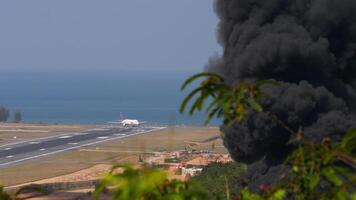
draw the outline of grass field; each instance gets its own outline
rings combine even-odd
[[[0,185],[10,186],[20,184],[71,173],[99,164],[127,163],[132,164],[137,164],[139,155],[145,152],[168,151],[183,149],[189,144],[194,143],[196,149],[211,149],[212,142],[203,142],[220,134],[218,128],[190,127],[171,127],[163,130],[112,141],[101,143],[95,146],[89,146],[82,149],[55,155],[9,167],[0,169]],[[219,139],[214,141],[215,145],[214,151],[222,153],[227,152],[222,145],[222,141]]]

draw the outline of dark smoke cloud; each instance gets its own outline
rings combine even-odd
[[[356,6],[356,0],[267,0],[263,1],[257,0],[217,0],[216,5],[216,12],[220,19],[218,34],[219,43],[223,46],[224,52],[221,58],[208,68],[211,70],[220,72],[230,81],[238,81],[249,78],[256,79],[266,79],[273,78],[281,81],[297,83],[301,80],[305,80],[315,86],[324,86],[335,95],[344,99],[350,107],[355,108],[356,94]]]
[[[264,107],[296,131],[301,126],[306,137],[315,141],[327,136],[337,141],[345,133],[348,128],[356,126],[355,116],[356,112],[356,0],[351,0],[215,0],[215,9],[220,21],[218,28],[218,42],[223,46],[223,55],[211,59],[207,67],[207,71],[219,73],[224,76],[228,83],[233,83],[253,79],[274,79],[282,82],[284,86],[277,88],[265,88],[266,97],[261,101]],[[287,145],[292,136],[269,116],[263,113],[250,113],[245,123],[221,128],[224,133],[224,143],[235,160],[250,163],[255,171],[247,173],[249,177],[258,177],[260,183],[278,175],[268,173],[268,169],[280,164],[292,147]],[[252,181],[250,185],[259,185]]]
[[[305,81],[302,81],[298,84],[284,83],[282,87],[271,87],[265,89],[266,97],[261,102],[266,110],[269,110],[296,132],[300,127],[304,127],[303,132],[306,138],[315,141],[319,141],[324,138],[328,137],[335,140],[339,140],[346,130],[352,126],[356,126],[356,121],[351,116],[345,103],[342,99],[336,97],[324,87],[314,87]],[[281,152],[287,152],[289,147],[285,144],[291,139],[291,135],[281,126],[267,113],[258,113],[252,112],[242,124],[236,124],[231,127],[223,127],[225,133],[224,144],[230,151],[235,160],[250,163],[255,161],[265,156],[272,156]]]

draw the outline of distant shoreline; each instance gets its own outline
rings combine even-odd
[[[60,125],[69,126],[100,126],[111,125],[107,123],[59,123],[41,122],[21,122],[17,123],[9,121],[10,122],[0,122],[0,126],[3,125],[19,125],[17,126],[26,125],[34,125],[53,126],[57,126],[55,125],[62,126]],[[192,125],[189,124],[171,125],[156,123],[151,123],[153,124],[148,123],[148,125],[157,125],[171,127],[193,127],[200,128],[198,127],[205,128],[217,128],[220,126],[214,125],[209,126],[211,125],[206,126],[202,124],[203,125],[196,125],[192,124]]]

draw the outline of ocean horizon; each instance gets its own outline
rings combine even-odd
[[[169,125],[203,125],[206,115],[203,113],[198,113],[193,116],[179,113],[179,106],[186,93],[180,92],[180,86],[186,78],[195,72],[177,71],[121,71],[117,70],[109,71],[92,71],[88,70],[76,71],[33,71],[27,70],[18,71],[11,70],[0,73],[0,104],[11,110],[11,112],[20,111],[23,117],[23,122],[32,123],[73,124],[103,124],[109,121],[118,120],[121,114],[124,118],[132,118],[152,124]],[[213,120],[210,125],[215,126],[219,124],[219,120]]]

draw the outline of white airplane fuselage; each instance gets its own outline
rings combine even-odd
[[[121,122],[124,127],[131,126],[139,126],[139,124],[140,124],[138,120],[132,119],[124,119],[126,120],[122,120]]]

